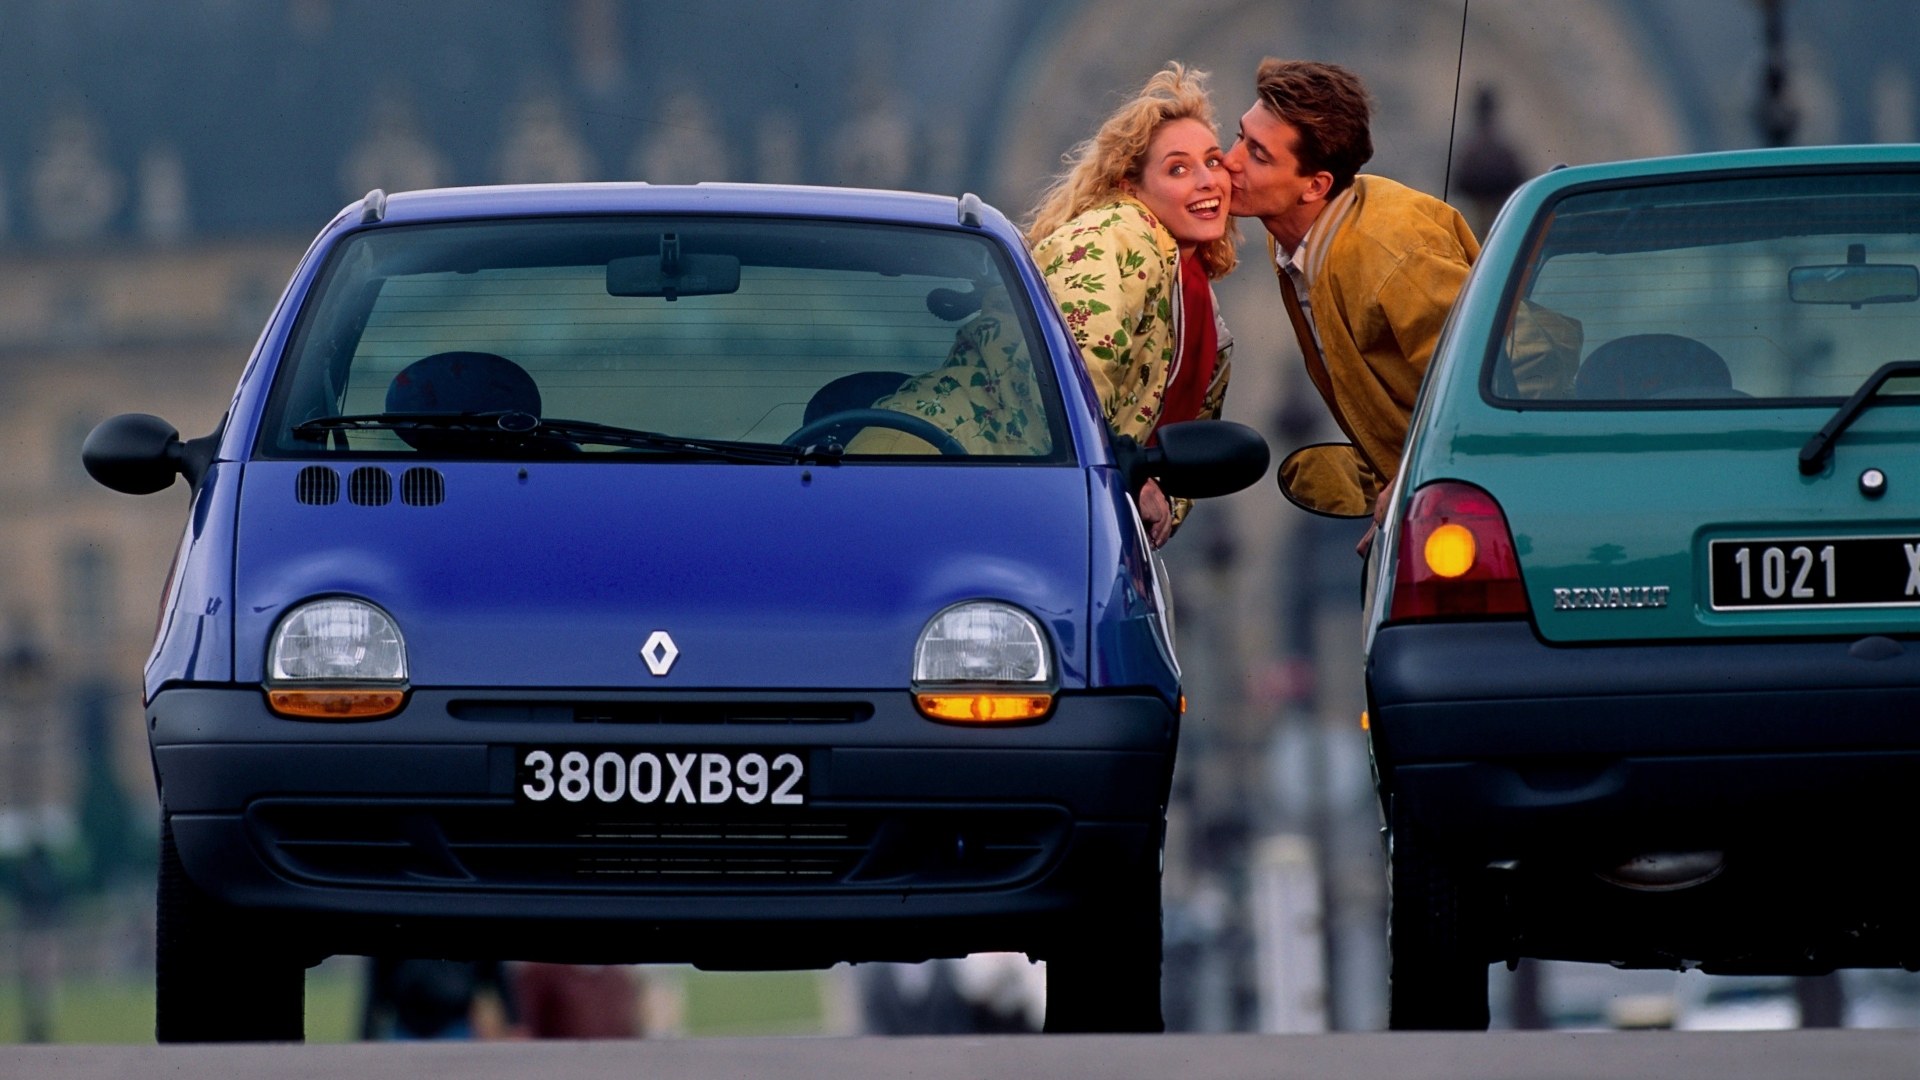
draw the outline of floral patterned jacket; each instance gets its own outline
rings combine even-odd
[[[1037,243],[1033,253],[1054,299],[1074,336],[1112,432],[1144,442],[1158,423],[1180,343],[1178,247],[1171,233],[1136,199],[1121,198],[1078,215]],[[1204,398],[1202,418],[1219,418],[1230,374],[1231,336],[1220,317],[1216,298],[1214,309],[1219,346],[1214,375]],[[1185,516],[1188,500],[1174,500],[1176,522]]]
[[[1037,392],[1031,357],[1004,287],[994,286],[985,293],[980,313],[958,328],[953,345],[940,368],[908,380],[896,392],[875,402],[874,407],[913,414],[952,434],[971,454],[1044,456],[1052,452],[1051,436]],[[932,449],[919,440],[889,429],[868,428],[849,442],[849,453],[924,453]]]

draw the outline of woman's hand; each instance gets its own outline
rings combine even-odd
[[[1162,547],[1170,537],[1174,526],[1170,503],[1155,481],[1149,478],[1143,486],[1137,501],[1139,511],[1148,533],[1149,540],[1155,549]]]

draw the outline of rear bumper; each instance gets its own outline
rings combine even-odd
[[[1423,828],[1494,858],[1594,844],[1631,852],[1735,845],[1743,839],[1842,827],[1850,830],[1882,818],[1920,778],[1920,646],[1877,662],[1853,657],[1845,641],[1559,647],[1541,642],[1523,622],[1385,627],[1378,633],[1368,664],[1371,730],[1383,791],[1401,800]]]
[[[908,959],[994,949],[1044,952],[1054,928],[1156,867],[1176,718],[1157,697],[1068,696],[1042,725],[991,731],[935,725],[914,713],[905,695],[857,695],[874,705],[870,720],[832,724],[605,724],[460,720],[449,704],[476,695],[419,692],[392,721],[340,725],[293,722],[268,715],[257,689],[182,688],[161,693],[148,709],[163,800],[186,871],[199,886],[226,903],[298,916],[320,952],[403,951],[557,959],[689,961],[722,966],[805,966],[857,959]],[[526,747],[751,748],[796,752],[807,760],[808,802],[791,815],[649,815],[640,808],[531,826],[514,804],[516,748]],[[750,833],[742,824],[830,823],[836,834],[831,874],[809,878],[708,871],[742,852],[719,841],[686,841],[689,821]],[[557,869],[548,839],[585,851],[576,861],[649,866],[638,875]],[[690,854],[707,870],[677,875],[656,870]],[[637,831],[652,839],[588,850],[611,834]],[[761,837],[751,854],[789,860]]]
[[[1920,962],[1920,920],[1910,902],[1920,882],[1908,820],[1920,776],[1920,647],[1878,662],[1855,658],[1846,642],[1558,647],[1540,642],[1524,622],[1388,627],[1377,634],[1368,667],[1372,743],[1383,797],[1501,911],[1489,946],[1494,960],[1518,955],[1663,967],[1703,963],[1709,971],[1790,973]],[[1672,892],[1629,891],[1599,876],[1636,855],[1665,852],[1722,852],[1720,875]]]

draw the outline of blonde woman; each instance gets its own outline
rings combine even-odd
[[[1230,336],[1220,318],[1210,282],[1232,271],[1236,261],[1229,209],[1230,187],[1204,74],[1175,63],[1152,77],[1140,93],[1109,116],[1094,136],[1068,154],[1068,170],[1045,192],[1026,234],[1051,292],[1072,330],[1113,432],[1147,444],[1162,424],[1219,416],[1229,375]],[[1151,480],[1140,493],[1139,509],[1156,548],[1166,542],[1190,505],[1186,500],[1168,500]]]

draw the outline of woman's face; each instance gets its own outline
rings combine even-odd
[[[1146,162],[1138,182],[1125,182],[1122,186],[1148,208],[1184,249],[1222,238],[1229,226],[1230,180],[1222,164],[1223,153],[1213,132],[1204,123],[1193,119],[1182,119],[1163,124],[1149,143]]]

